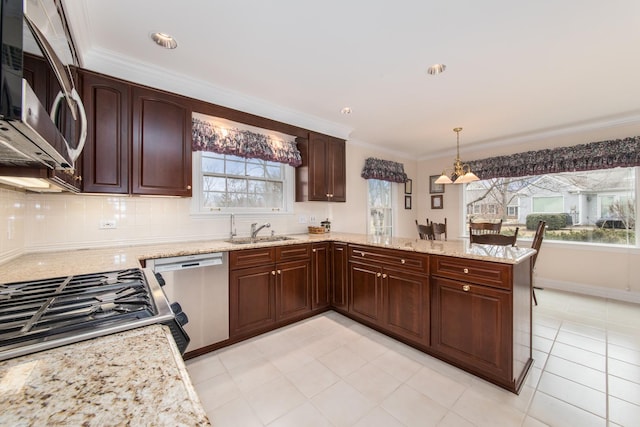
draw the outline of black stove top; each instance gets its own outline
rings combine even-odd
[[[151,290],[145,274],[140,268],[129,269],[102,273],[80,275],[17,283],[0,284],[0,360],[17,355],[12,350],[28,346],[33,347],[27,352],[38,351],[43,349],[157,322],[154,318],[162,315],[164,320],[173,313],[163,306],[163,310],[158,310],[156,298],[165,296],[160,289]],[[26,354],[24,350],[19,350],[18,355]],[[8,355],[2,353],[9,351]]]

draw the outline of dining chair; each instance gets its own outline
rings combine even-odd
[[[536,250],[536,253],[532,256],[531,263],[531,281],[533,285],[533,274],[535,265],[540,251],[541,245],[543,240],[546,227],[546,221],[539,221],[532,243],[532,248]],[[532,287],[532,294],[535,305],[538,305],[537,300],[535,293],[535,286]]]
[[[444,223],[440,223],[430,222],[427,217],[427,225],[432,227],[433,231],[433,240],[447,240],[447,220],[445,216]]]
[[[469,222],[469,235],[498,234],[500,233],[502,224],[502,219],[498,222]]]
[[[417,229],[420,239],[425,240],[433,240],[433,228],[428,225],[425,225],[419,224],[417,220],[415,220],[416,225]]]
[[[519,229],[517,226],[515,229],[514,235],[492,234],[470,234],[470,243],[485,244],[505,246],[516,246],[517,237]]]

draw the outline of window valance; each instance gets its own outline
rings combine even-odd
[[[361,177],[365,179],[375,179],[399,183],[403,183],[407,181],[407,176],[404,170],[403,164],[401,163],[373,158],[367,158],[361,174]]]
[[[604,169],[619,167],[631,167],[640,165],[640,136],[621,139],[580,144],[575,146],[533,151],[504,156],[500,156],[467,162],[475,174],[481,179],[486,179],[502,177],[514,177],[576,171],[580,171]]]
[[[246,158],[258,158],[264,160],[288,164],[295,167],[300,166],[302,162],[300,153],[294,140],[288,141],[248,130],[222,127],[195,117],[195,112],[192,121],[192,151],[207,151],[222,154],[228,154]]]

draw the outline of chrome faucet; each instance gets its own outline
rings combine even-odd
[[[266,223],[262,225],[259,227],[257,227],[257,223],[252,223],[251,226],[251,239],[255,239],[257,236],[258,232],[264,228],[268,228],[270,227],[270,223]]]
[[[232,212],[230,215],[230,234],[229,238],[232,239],[238,234],[236,234],[235,221],[235,216]]]

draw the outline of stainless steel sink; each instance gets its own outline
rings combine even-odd
[[[251,244],[271,242],[276,242],[280,241],[293,240],[293,238],[284,236],[263,236],[265,237],[249,238],[251,237],[242,238],[238,238],[225,240],[225,242],[241,245],[244,244]]]

